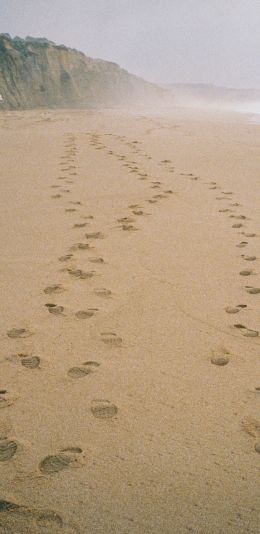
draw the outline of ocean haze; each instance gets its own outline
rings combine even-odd
[[[259,54],[260,50],[260,0],[95,0],[95,2],[87,0],[36,0],[0,0],[1,21],[0,32],[8,32],[13,36],[18,35],[22,37],[28,35],[45,37],[57,43],[79,49],[89,56],[114,61],[131,72],[157,83],[203,83],[236,88],[260,88]]]

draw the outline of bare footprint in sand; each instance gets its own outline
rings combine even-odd
[[[85,362],[79,366],[70,368],[68,372],[67,373],[70,378],[77,379],[82,378],[86,376],[95,372],[95,370],[101,365],[97,362],[93,361],[88,361],[86,362]]]
[[[83,228],[87,226],[89,224],[86,222],[84,223],[75,223],[73,226],[73,228]]]
[[[240,330],[241,334],[245,337],[257,337],[259,336],[259,332],[251,329],[249,329],[245,326],[241,324],[234,324],[234,327]]]
[[[57,294],[61,293],[66,290],[65,289],[61,284],[54,284],[50,286],[49,286],[44,289],[44,293],[49,294]]]
[[[102,419],[110,419],[116,416],[118,412],[118,407],[114,404],[112,403],[108,400],[96,399],[98,400],[93,400],[91,404],[91,410],[92,414],[95,418]]]
[[[254,233],[249,233],[243,232],[243,234],[246,235],[244,236],[249,238],[256,237],[256,234]]]
[[[232,210],[228,208],[225,208],[217,210],[221,213],[227,213],[232,211]]]
[[[70,447],[62,451],[55,455],[50,455],[46,457],[41,461],[39,465],[39,469],[41,473],[50,475],[55,474],[69,467],[81,467],[83,464],[81,460],[79,455],[83,452],[81,448],[77,447]]]
[[[124,217],[117,219],[117,222],[125,224],[131,223],[135,222],[135,219],[130,217]]]
[[[227,365],[229,362],[229,358],[227,354],[229,354],[227,353],[225,354],[213,354],[213,356],[211,358],[211,363],[218,366],[222,366],[220,367]]]
[[[93,317],[98,310],[97,308],[90,308],[86,310],[81,310],[76,312],[75,315],[78,319],[87,319]]]
[[[85,237],[88,239],[103,239],[105,237],[103,233],[99,231],[100,232],[94,232],[85,234]]]
[[[112,295],[112,291],[108,289],[104,288],[96,288],[95,287],[94,292],[97,296],[104,297],[110,297]]]
[[[56,315],[63,315],[64,309],[64,308],[65,307],[61,306],[51,303],[46,303],[45,306],[51,314]]]
[[[7,391],[8,390],[1,390],[0,397],[0,409],[3,409],[8,407],[12,405],[16,401],[18,397],[12,396],[9,395]],[[1,427],[0,425],[0,429],[1,431]]]
[[[91,271],[85,272],[79,269],[67,269],[69,274],[72,276],[73,276],[78,279],[82,279],[83,280],[92,278],[96,273],[94,272],[96,271]]]
[[[255,451],[260,454],[260,422],[252,417],[248,416],[243,419],[242,424],[243,429],[250,435],[255,438]]]
[[[124,231],[137,231],[138,229],[132,225],[130,224],[122,224],[121,229]]]
[[[72,245],[70,249],[71,251],[82,250],[87,250],[91,248],[89,244],[87,243],[76,243]]]
[[[114,346],[121,346],[123,341],[121,337],[119,337],[116,333],[110,332],[103,332],[105,333],[101,333],[101,341],[107,345]]]
[[[233,314],[235,314],[239,312],[240,310],[240,308],[236,307],[227,306],[225,309],[226,313]]]
[[[232,228],[239,228],[243,227],[243,224],[241,223],[236,223],[232,225]]]
[[[243,269],[245,270],[242,270],[238,273],[242,276],[248,276],[252,274],[253,272],[254,271],[247,269]]]
[[[10,461],[12,457],[16,454],[18,447],[18,445],[16,441],[5,438],[4,439],[0,439],[0,462]]]
[[[252,256],[242,255],[242,258],[246,261],[254,261],[256,260],[256,256]]]
[[[25,338],[29,337],[34,334],[33,333],[27,329],[23,328],[13,328],[7,332],[7,334],[9,338]]]
[[[66,207],[65,212],[71,213],[76,212],[76,208],[67,208]]]
[[[146,213],[144,211],[140,210],[133,210],[133,214],[139,216],[146,215]]]
[[[65,262],[69,260],[73,257],[73,254],[67,254],[63,256],[61,256],[58,258],[60,262]]]
[[[158,194],[154,195],[155,200],[156,199],[161,199],[166,198],[168,197],[164,194]]]
[[[260,294],[260,288],[257,288],[249,286],[245,286],[246,292],[250,294]]]
[[[19,355],[21,359],[21,364],[25,367],[29,369],[34,369],[39,368],[41,360],[40,361],[40,357],[36,356],[30,356],[23,354],[19,354]]]
[[[241,242],[235,246],[238,248],[243,248],[247,246],[248,242],[243,241]]]
[[[104,259],[101,257],[91,257],[93,258],[89,258],[89,261],[92,263],[101,264],[105,263]]]

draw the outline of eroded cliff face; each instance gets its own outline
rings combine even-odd
[[[0,109],[64,108],[73,107],[88,107],[121,105],[134,103],[147,98],[158,98],[165,93],[162,89],[135,76],[120,68],[117,64],[105,61],[93,59],[76,50],[68,48],[62,45],[58,46],[44,38],[40,39],[29,37],[22,39],[17,37],[13,39],[7,34],[0,34]]]

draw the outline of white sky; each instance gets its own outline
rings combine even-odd
[[[80,50],[91,56],[115,61],[128,70],[151,81],[167,83],[210,83],[232,87],[243,87],[260,88],[260,0],[0,0],[0,31],[23,37],[27,35],[47,37],[59,44],[64,44]]]

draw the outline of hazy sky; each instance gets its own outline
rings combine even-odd
[[[211,83],[227,86],[260,88],[260,0],[0,0],[0,32],[7,32],[14,36],[44,36],[60,44],[64,44],[80,50],[91,56],[115,61],[128,70],[149,80],[157,82]]]

